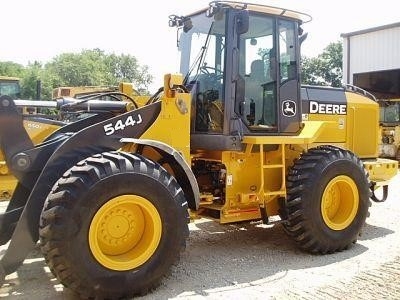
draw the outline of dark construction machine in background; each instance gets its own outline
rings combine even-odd
[[[0,186],[0,200],[9,199],[17,183],[9,172],[6,162],[0,159],[0,179],[1,177]],[[19,78],[13,77],[4,76],[0,76],[0,96],[4,95],[8,96],[13,99],[17,99],[21,97],[20,81]]]
[[[64,113],[78,114],[72,122],[62,122],[35,116],[22,116],[16,107],[30,105],[25,100],[15,101],[7,96],[0,97],[0,134],[1,158],[19,182],[5,213],[1,215],[0,242],[9,245],[0,262],[1,276],[15,272],[38,241],[49,268],[59,281],[83,298],[120,298],[145,293],[158,285],[179,257],[188,236],[189,212],[225,223],[257,220],[266,224],[281,223],[289,236],[305,251],[323,254],[344,250],[356,241],[364,225],[372,201],[385,201],[388,182],[397,172],[397,161],[378,158],[379,118],[378,104],[359,89],[300,86],[300,43],[305,39],[300,25],[311,19],[308,15],[282,8],[225,1],[214,1],[206,8],[187,16],[171,15],[169,25],[178,27],[182,77],[178,74],[165,74],[163,88],[145,101],[102,100],[90,97],[79,99],[65,97],[52,101],[37,101],[31,105],[52,107]],[[58,127],[35,144],[31,138],[31,130],[42,132],[49,125]],[[375,190],[384,187],[383,199],[376,197]]]

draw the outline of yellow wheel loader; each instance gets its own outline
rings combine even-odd
[[[324,254],[343,250],[355,243],[365,223],[372,200],[385,201],[388,182],[397,172],[397,161],[378,158],[379,108],[374,98],[356,87],[332,88],[300,85],[300,45],[304,38],[300,24],[311,20],[308,15],[282,8],[228,1],[213,1],[205,8],[187,16],[170,15],[169,26],[177,27],[182,74],[166,74],[162,88],[143,103],[112,100],[61,98],[45,104],[66,112],[81,113],[82,117],[61,126],[35,146],[16,107],[23,104],[6,97],[0,98],[0,136],[1,150],[9,169],[19,182],[6,211],[1,217],[0,237],[2,243],[11,242],[0,262],[2,277],[15,271],[38,242],[49,268],[60,282],[83,298],[119,299],[145,293],[156,287],[177,260],[187,241],[189,215],[208,217],[223,224],[247,221],[256,221],[268,224],[279,223],[303,251]],[[380,198],[374,191],[381,187],[385,190]]]
[[[400,98],[395,98],[391,99],[379,99],[380,109],[380,130],[381,136],[379,146],[379,157],[390,158],[400,160],[400,151],[399,147],[400,143]]]
[[[0,76],[0,95],[7,95],[13,98],[14,99],[20,98],[21,96],[20,79],[16,77]]]
[[[128,94],[129,98],[138,98],[142,97],[140,93],[134,88],[132,83],[124,82],[120,82],[118,86],[65,86],[54,88],[52,94],[52,99],[56,99],[64,97],[70,97],[79,98],[97,96],[97,98],[109,100],[113,97],[118,97],[122,100],[124,100]]]

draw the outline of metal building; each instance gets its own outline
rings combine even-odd
[[[372,93],[378,98],[385,99],[400,98],[400,22],[392,24],[386,25],[348,33],[342,34],[343,40],[343,77],[344,83],[356,85]]]
[[[366,29],[359,31],[342,34],[343,40],[343,77],[344,83],[358,86],[370,92],[377,98],[380,108],[380,131],[379,154],[382,157],[388,157],[400,160],[400,22],[392,24]]]

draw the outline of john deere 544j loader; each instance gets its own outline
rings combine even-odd
[[[170,15],[169,25],[178,28],[182,75],[166,74],[162,89],[142,104],[131,101],[105,101],[93,99],[62,98],[52,102],[36,102],[32,105],[53,106],[64,112],[84,114],[51,133],[40,143],[34,145],[29,137],[30,130],[52,121],[38,118],[25,123],[16,106],[30,104],[5,97],[0,97],[0,132],[1,154],[18,183],[7,210],[1,217],[0,239],[2,243],[11,242],[0,262],[2,277],[15,271],[38,241],[49,268],[62,283],[83,297],[118,298],[144,293],[158,285],[178,258],[188,236],[189,213],[212,217],[222,223],[256,220],[266,223],[281,222],[287,233],[305,251],[324,254],[343,250],[356,241],[367,217],[371,200],[380,201],[374,192],[380,186],[387,192],[387,181],[397,173],[397,161],[378,159],[378,105],[371,96],[359,89],[300,86],[300,43],[304,38],[300,25],[311,18],[307,15],[286,9],[227,1],[214,1],[206,8],[187,16]]]

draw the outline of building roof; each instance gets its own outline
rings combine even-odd
[[[339,36],[344,37],[350,37],[352,36],[364,34],[378,31],[383,30],[389,29],[397,27],[400,27],[400,22],[396,22],[398,23],[395,23],[379,26],[361,30],[347,33],[343,33]]]

